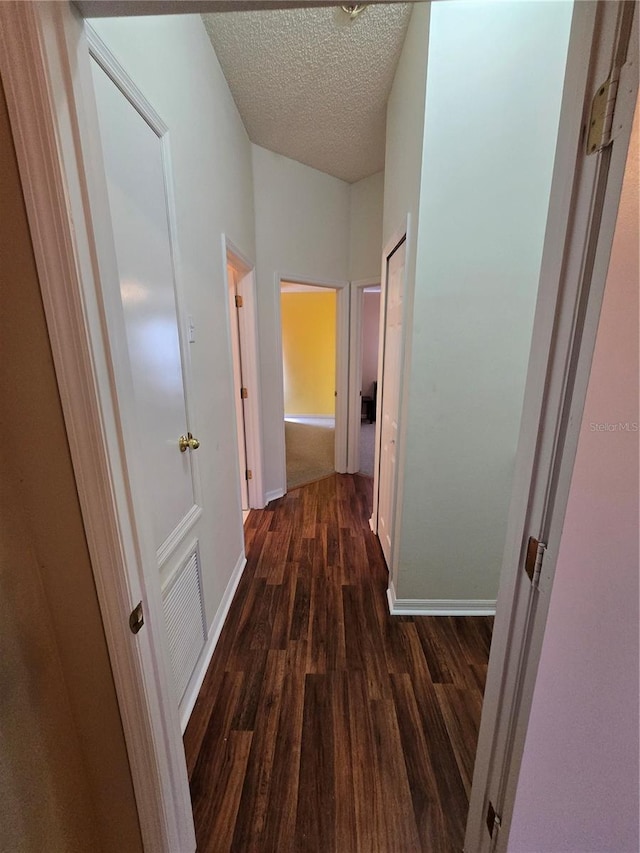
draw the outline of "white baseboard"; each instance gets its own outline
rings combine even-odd
[[[271,501],[278,499],[282,497],[286,494],[285,490],[281,488],[269,491],[268,491],[265,496],[266,505]]]
[[[289,413],[285,413],[284,418],[285,420],[289,419],[304,420],[309,419],[318,420],[322,420],[335,421],[335,415],[321,414],[311,414],[307,413],[301,414]]]
[[[180,704],[180,711],[181,729],[184,734],[220,635],[232,601],[247,561],[243,550],[229,580],[221,601],[210,628],[208,638],[187,688]]]
[[[474,600],[400,599],[396,598],[394,586],[391,582],[387,591],[389,609],[390,615],[441,616],[491,616],[496,614],[496,600]]]

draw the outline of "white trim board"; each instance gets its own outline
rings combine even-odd
[[[397,599],[394,586],[390,583],[387,593],[390,616],[494,616],[496,611],[496,600],[461,600],[455,599],[447,600],[425,599]]]
[[[335,423],[335,416],[323,414],[304,414],[286,413],[284,417],[285,421],[291,420],[292,421],[300,421],[319,420]]]
[[[279,488],[266,492],[265,499],[267,504],[272,501],[278,499],[282,497],[286,494],[285,489]]]
[[[232,573],[211,625],[207,641],[184,695],[180,710],[180,720],[183,736],[201,688],[235,594],[247,562],[245,554],[243,550]]]
[[[244,304],[239,316],[239,329],[243,379],[251,392],[244,405],[245,427],[245,449],[247,466],[253,473],[252,479],[248,481],[249,508],[261,509],[265,506],[264,485],[261,384],[260,377],[255,263],[242,252],[226,233],[222,233],[222,240],[224,267],[223,274],[226,280],[227,266],[230,262],[237,275],[237,294],[242,296]],[[231,341],[229,337],[229,355],[231,358]],[[232,319],[228,316],[229,325]]]

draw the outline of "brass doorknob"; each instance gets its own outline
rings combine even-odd
[[[196,450],[199,448],[200,444],[199,440],[193,437],[192,433],[188,431],[187,435],[181,435],[178,441],[180,452],[184,453],[187,449]]]

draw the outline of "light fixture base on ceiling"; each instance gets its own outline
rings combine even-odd
[[[368,4],[360,3],[350,4],[342,5],[341,8],[349,17],[352,20],[359,16],[366,8]]]

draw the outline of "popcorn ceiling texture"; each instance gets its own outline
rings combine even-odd
[[[386,105],[411,13],[411,3],[369,6],[353,21],[338,7],[267,11],[214,13],[202,16],[206,28],[250,138],[254,143],[351,183],[384,169]]]

